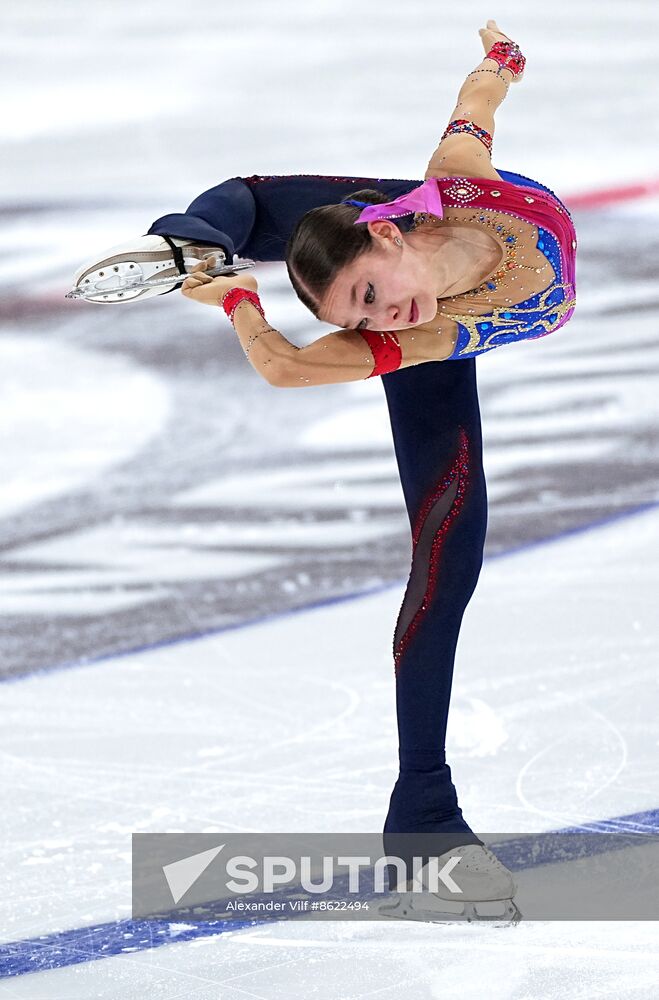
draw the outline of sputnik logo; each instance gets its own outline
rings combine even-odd
[[[167,880],[174,902],[177,903],[200,877],[225,846],[223,844],[215,848],[193,855],[163,866],[163,871]]]

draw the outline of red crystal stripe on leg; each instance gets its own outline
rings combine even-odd
[[[394,650],[398,645],[401,638],[407,630],[423,600],[427,586],[431,551],[436,534],[454,502],[459,481],[456,477],[433,506],[424,521],[418,543],[415,547],[408,583],[396,625],[394,637]]]
[[[436,591],[438,569],[442,550],[447,534],[463,506],[469,479],[468,449],[469,441],[466,431],[460,426],[458,452],[449,471],[434,486],[422,504],[412,530],[412,567],[404,600],[399,614],[394,636],[394,666],[397,677],[402,656],[423,619]]]

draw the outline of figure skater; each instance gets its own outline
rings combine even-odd
[[[448,918],[482,919],[478,902],[502,900],[505,918],[519,919],[512,876],[463,818],[444,749],[456,647],[462,618],[481,571],[488,512],[474,359],[500,345],[546,336],[567,323],[574,311],[576,236],[569,211],[549,188],[520,174],[494,169],[491,159],[494,114],[512,83],[521,80],[526,61],[519,48],[491,19],[480,32],[486,58],[465,79],[447,126],[424,174],[424,181],[306,175],[234,177],[201,194],[184,213],[158,218],[146,235],[105,253],[77,271],[76,284],[139,264],[144,274],[183,279],[182,292],[189,299],[224,309],[253,368],[273,386],[300,387],[382,377],[397,463],[411,528],[412,554],[409,578],[392,638],[400,764],[384,827],[384,852],[411,861],[422,835],[423,858],[438,854],[461,857],[461,910]],[[209,276],[218,258],[231,262],[238,251],[257,260],[285,260],[294,291],[316,318],[341,327],[300,349],[267,323],[253,275]],[[452,895],[403,892],[383,909],[388,915],[436,919]],[[105,303],[131,300],[174,290],[175,284],[97,298]]]

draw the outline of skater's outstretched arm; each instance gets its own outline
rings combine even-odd
[[[393,332],[361,331],[354,329],[335,330],[303,348],[297,347],[271,326],[252,302],[244,300],[236,306],[232,321],[240,342],[253,368],[273,386],[291,388],[353,381],[426,362],[447,359],[452,354],[457,334],[457,325],[447,317],[442,317],[440,330],[429,331],[414,327]],[[205,271],[214,266],[214,258],[209,258],[197,264],[180,289],[186,297],[217,308],[227,292],[241,287],[256,293],[258,286],[254,275],[242,275],[238,278],[222,277],[211,278]]]
[[[495,129],[494,113],[506,96],[510,82],[519,81],[524,74],[499,63],[495,58],[488,58],[487,54],[497,42],[512,41],[499,30],[494,20],[488,20],[486,28],[479,30],[486,57],[467,77],[459,92],[456,105],[451,114],[447,128],[427,167],[424,177],[456,175],[487,177],[493,179],[502,179],[491,163],[491,142]],[[513,57],[507,60],[515,69],[521,61]]]
[[[412,328],[390,332],[359,331],[355,329],[338,329],[302,348],[296,347],[264,321],[258,312],[248,304],[243,303],[236,311],[234,322],[237,334],[244,348],[254,336],[253,350],[247,355],[252,364],[274,386],[288,388],[349,382],[427,362],[447,359],[453,351],[454,338],[450,331],[431,332]],[[389,369],[378,364],[379,349],[391,350],[393,368]]]

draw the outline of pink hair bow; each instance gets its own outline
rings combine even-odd
[[[366,204],[355,223],[356,224],[403,216],[415,212],[424,212],[443,218],[443,208],[436,178],[430,177],[422,184],[409,192],[387,203],[373,204]],[[364,205],[364,202],[351,201],[347,202],[358,205]]]

